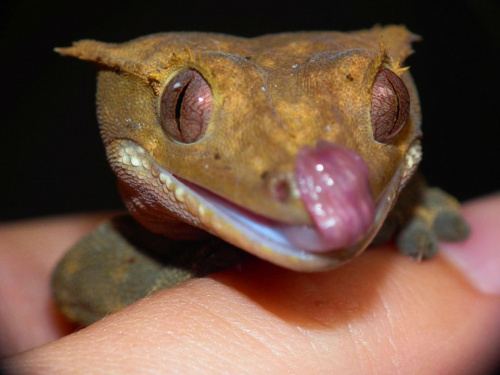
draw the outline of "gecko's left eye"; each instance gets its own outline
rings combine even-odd
[[[198,71],[191,69],[187,69],[180,72],[174,77],[170,81],[165,88],[161,97],[160,112],[160,121],[165,132],[173,139],[183,143],[192,143],[197,141],[203,137],[207,128],[213,109],[213,100],[211,88]]]
[[[371,110],[370,112],[374,138],[377,142],[387,142],[398,134],[408,120],[410,105],[410,99],[408,91],[403,81],[393,72],[385,68],[381,68],[377,74],[373,85],[372,92]]]

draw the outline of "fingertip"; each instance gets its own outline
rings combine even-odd
[[[462,242],[450,242],[441,244],[441,252],[448,261],[465,276],[474,287],[483,293],[500,296],[500,195],[498,195],[483,198],[470,202],[464,205],[463,210],[464,215],[471,226],[471,232],[469,238]]]

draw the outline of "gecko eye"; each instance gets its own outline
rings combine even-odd
[[[160,112],[161,117],[160,121],[165,132],[173,139],[183,143],[192,143],[197,141],[205,134],[213,109],[213,101],[211,88],[200,73],[192,69],[188,69],[180,72],[167,84],[161,97]]]
[[[394,73],[386,68],[382,68],[378,72],[373,85],[370,116],[375,140],[379,142],[386,142],[398,134],[407,121],[409,114],[410,100],[408,91],[403,81]]]

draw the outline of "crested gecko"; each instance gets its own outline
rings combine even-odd
[[[417,91],[404,61],[412,53],[411,44],[419,38],[401,26],[376,27],[355,32],[301,32],[267,35],[250,39],[219,34],[190,32],[153,34],[118,45],[83,39],[71,47],[55,49],[61,54],[92,62],[98,67],[97,114],[108,160],[118,179],[119,190],[129,213],[107,222],[76,244],[61,260],[52,278],[53,295],[63,313],[70,319],[87,325],[158,289],[233,266],[241,260],[241,249],[265,260],[296,271],[326,271],[345,263],[362,252],[371,242],[382,243],[395,236],[398,250],[419,259],[431,258],[437,250],[437,240],[464,240],[470,230],[458,211],[458,203],[439,189],[430,189],[416,172],[421,156],[421,115]]]

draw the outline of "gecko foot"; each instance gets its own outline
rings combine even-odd
[[[459,212],[459,203],[454,198],[438,188],[428,188],[423,192],[421,202],[413,210],[412,215],[408,221],[402,228],[396,238],[396,244],[399,251],[418,260],[431,258],[438,252],[438,241],[463,241],[469,236],[470,230],[469,226]]]

